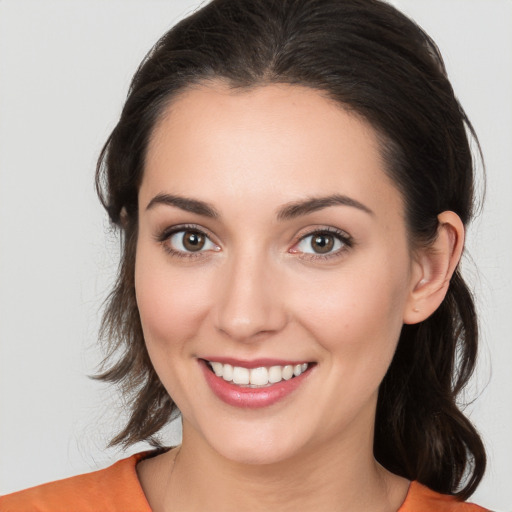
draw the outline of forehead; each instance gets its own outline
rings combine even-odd
[[[376,131],[366,121],[344,109],[318,91],[306,87],[286,85],[270,85],[250,89],[234,90],[217,84],[210,86],[201,86],[186,91],[172,101],[155,127],[148,148],[140,195],[146,201],[158,193],[167,192],[189,195],[212,202],[235,201],[243,198],[247,204],[256,202],[260,205],[290,201],[307,196],[317,196],[338,193],[352,196],[355,200],[393,204],[401,210],[401,200],[397,189],[385,172]]]

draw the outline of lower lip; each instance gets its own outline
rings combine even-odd
[[[266,407],[276,403],[283,399],[294,391],[306,380],[310,373],[311,367],[299,376],[273,384],[267,387],[257,388],[252,388],[244,387],[228,382],[214,374],[207,363],[203,360],[199,360],[202,369],[208,384],[215,395],[224,402],[234,407],[255,409]]]

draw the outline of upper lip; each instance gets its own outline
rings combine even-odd
[[[310,361],[304,359],[300,360],[289,360],[269,358],[261,358],[249,360],[244,360],[228,357],[206,356],[199,358],[211,362],[218,362],[224,364],[229,364],[233,366],[241,367],[249,369],[263,367],[295,365],[305,363],[310,363]]]

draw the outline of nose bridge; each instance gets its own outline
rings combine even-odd
[[[247,342],[254,341],[257,334],[276,332],[283,328],[286,321],[286,315],[281,295],[276,288],[276,269],[260,251],[243,249],[235,252],[228,259],[222,277],[222,282],[219,287],[220,292],[216,306],[216,325],[219,330],[233,339]]]

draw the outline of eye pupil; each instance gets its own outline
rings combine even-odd
[[[204,247],[205,243],[205,236],[197,232],[191,231],[186,231],[183,237],[183,246],[189,251],[196,251],[200,250]]]
[[[318,234],[312,238],[311,243],[312,248],[315,252],[320,253],[326,253],[331,251],[334,245],[334,238],[332,235],[324,234]]]

